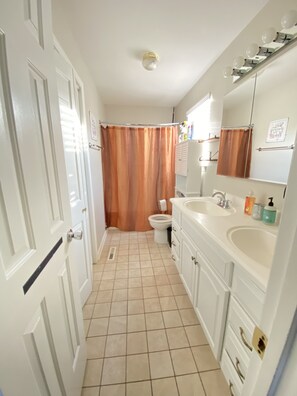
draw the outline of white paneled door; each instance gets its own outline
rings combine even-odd
[[[34,395],[51,396],[79,396],[84,372],[86,357],[81,306],[74,255],[83,255],[75,241],[68,242],[67,233],[72,226],[63,144],[60,122],[52,37],[50,0],[0,0],[0,236],[0,388],[4,396]]]
[[[85,176],[84,151],[86,149],[83,128],[84,113],[82,84],[74,73],[71,64],[63,57],[56,45],[55,52],[55,60],[60,114],[65,156],[71,214],[72,224],[72,230],[78,237],[82,236],[82,240],[75,240],[71,254],[71,258],[76,268],[78,276],[79,291],[82,304],[84,304],[90,294],[92,287],[92,274],[91,267],[92,263],[91,254],[89,229],[88,218],[87,195],[87,188]]]

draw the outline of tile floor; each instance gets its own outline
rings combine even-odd
[[[226,382],[217,363],[214,358],[179,276],[167,245],[157,245],[153,239],[153,232],[123,232],[110,228],[100,260],[94,267],[93,291],[83,309],[87,346],[88,359],[82,392],[82,396],[230,396]],[[115,260],[108,260],[109,247],[116,247]]]

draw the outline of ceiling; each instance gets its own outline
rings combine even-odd
[[[215,0],[211,1],[199,0],[66,0],[74,34],[84,58],[93,76],[103,103],[107,105],[146,106],[175,106],[202,76],[210,66],[263,7],[269,0]],[[155,71],[146,71],[141,64],[142,54],[147,51],[156,51],[160,57],[160,63]]]

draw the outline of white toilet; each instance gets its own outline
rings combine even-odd
[[[167,228],[171,226],[172,222],[172,217],[171,215],[161,214],[156,214],[148,217],[149,222],[152,228],[154,228],[154,241],[157,243],[163,244],[168,243],[167,234]]]

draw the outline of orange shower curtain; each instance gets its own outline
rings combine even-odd
[[[175,148],[177,136],[177,126],[161,127],[148,127],[134,128],[118,126],[101,127],[103,151],[102,150],[103,162],[104,191],[106,224],[108,228],[112,226],[127,231],[143,231],[151,229],[148,220],[148,216],[159,212],[157,200],[166,199],[171,213],[171,206],[168,199],[174,197],[175,175],[174,169],[175,161]]]
[[[236,129],[222,129],[220,135],[219,157],[218,159],[217,174],[220,175],[248,178],[250,173],[252,138],[252,129],[247,129],[240,128]]]

